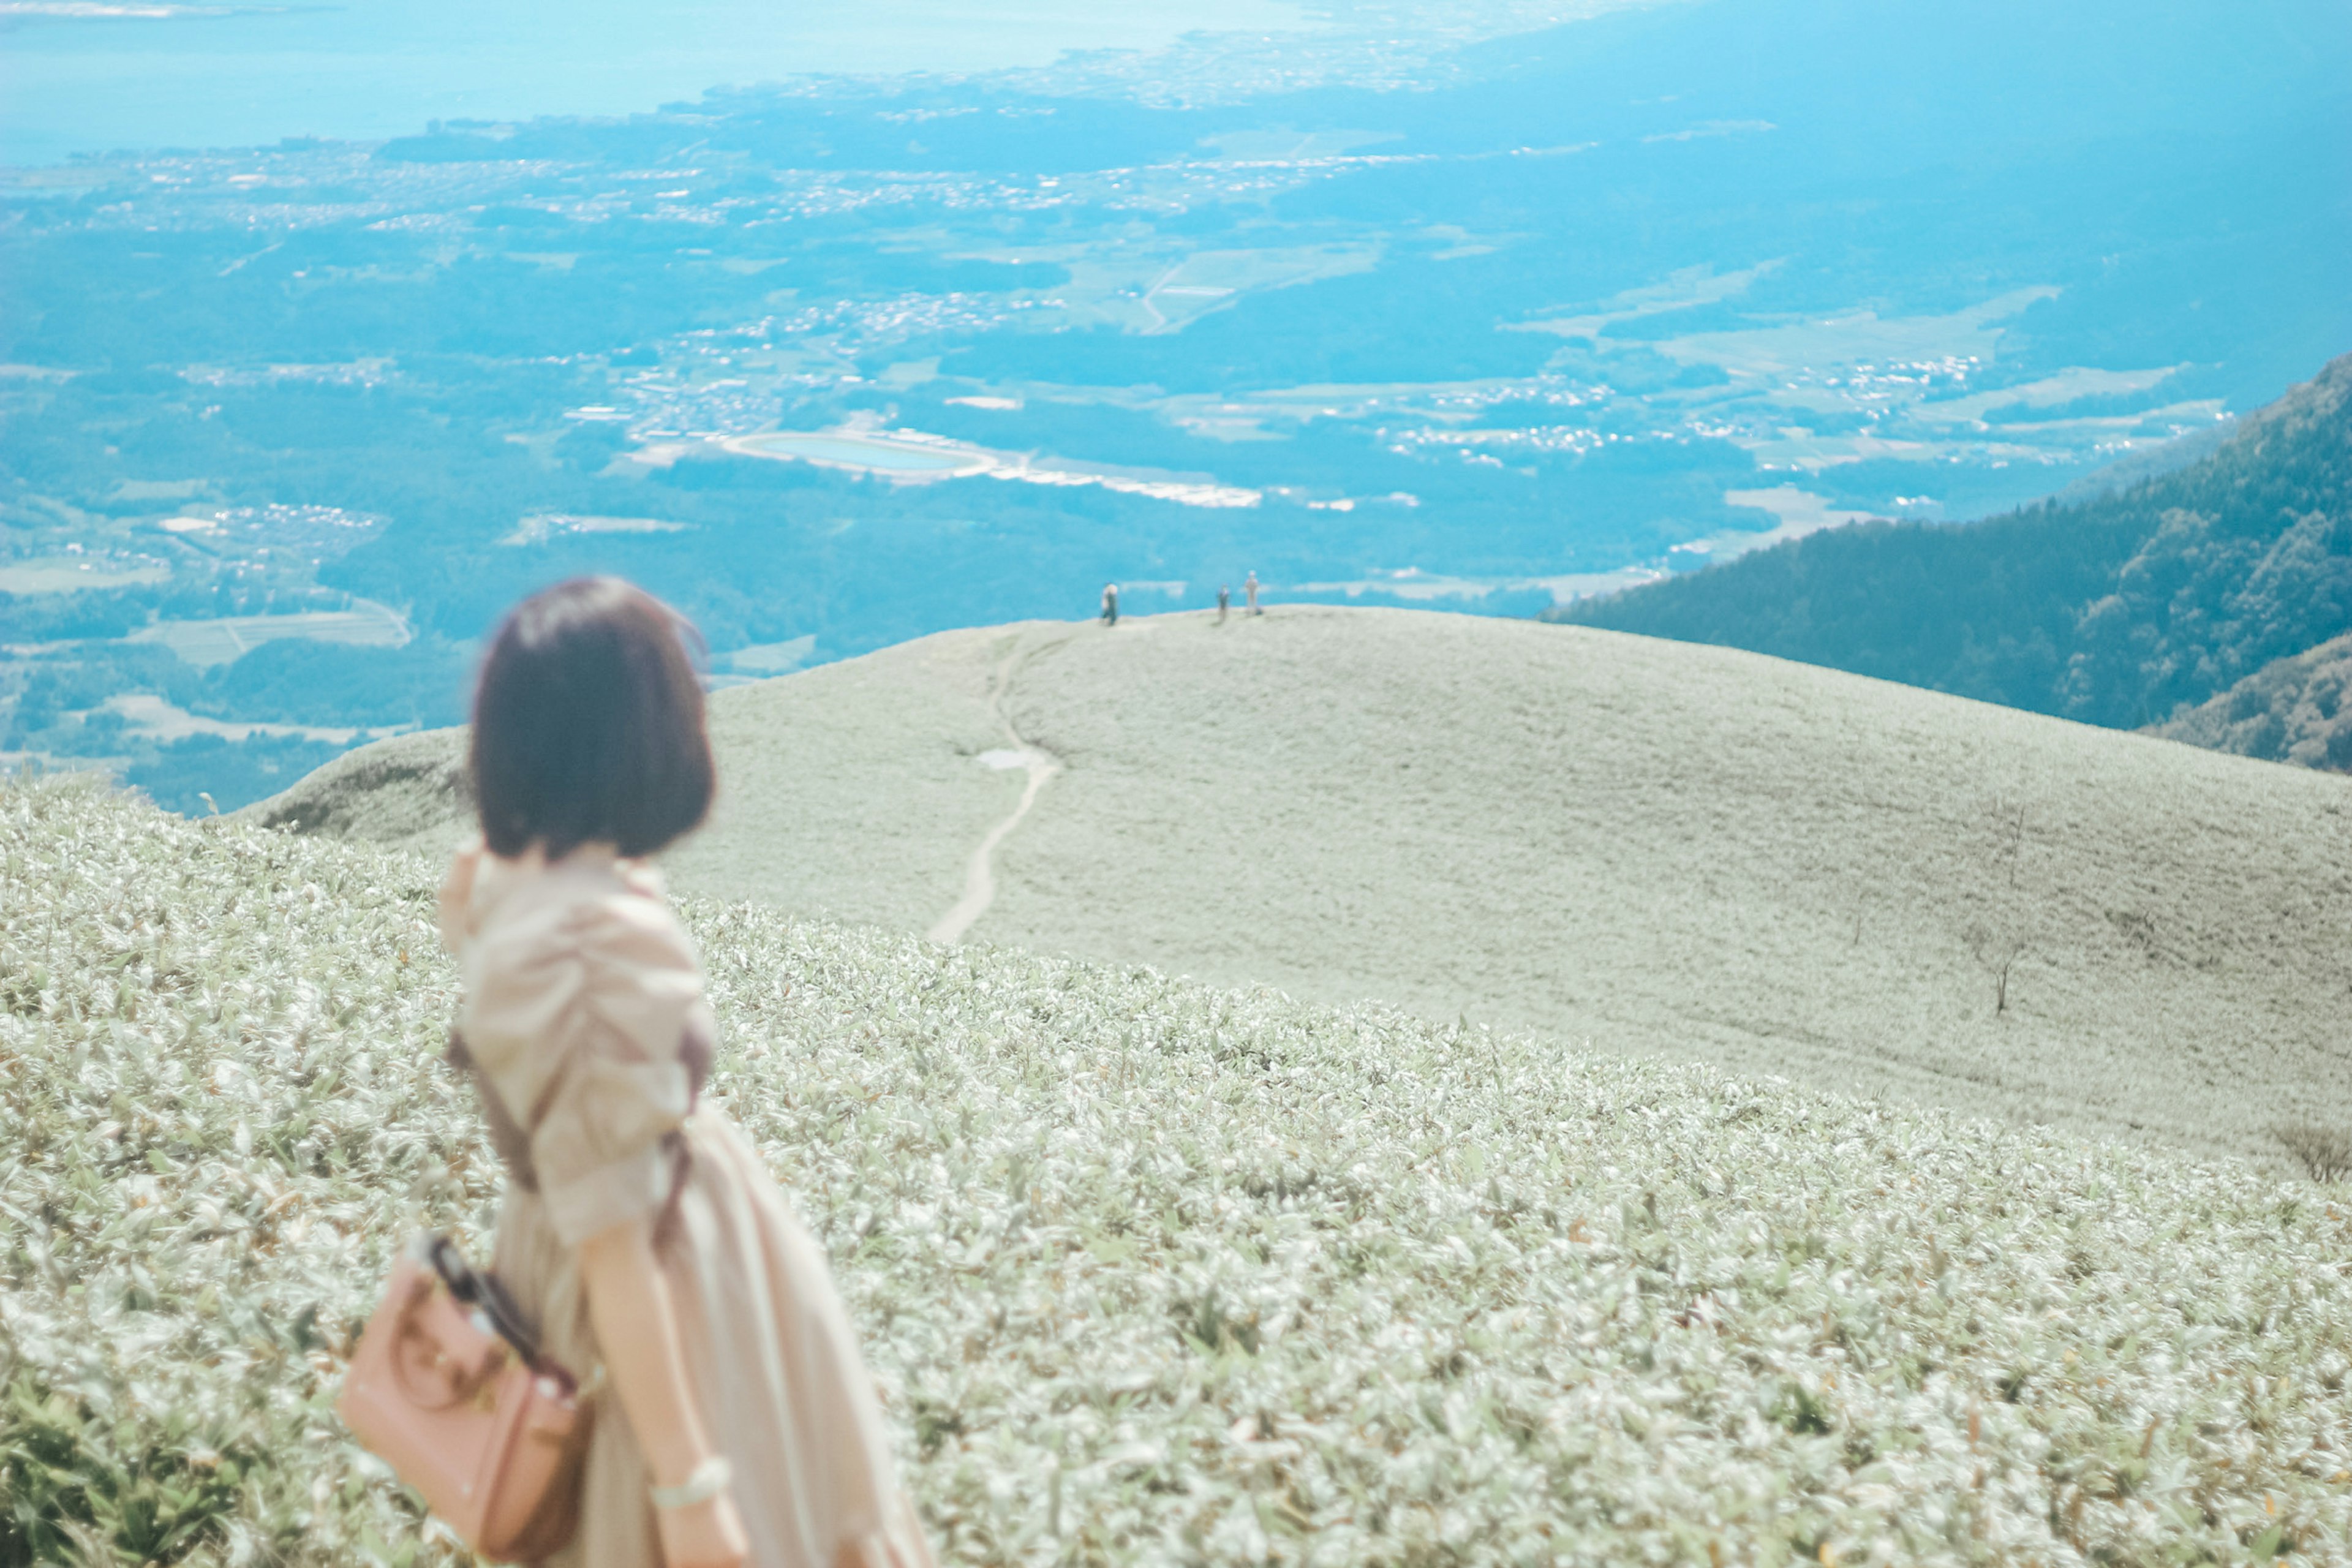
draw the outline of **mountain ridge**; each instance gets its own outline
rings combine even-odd
[[[1548,619],[1747,648],[2120,729],[2165,723],[2264,667],[2352,629],[2352,355],[2344,355],[2275,402],[2246,416],[2215,452],[2189,466],[2070,506],[2044,505],[1966,525],[1874,522],[1811,535],[1697,573],[1546,612]]]

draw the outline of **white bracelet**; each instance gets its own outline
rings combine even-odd
[[[713,1455],[704,1459],[683,1483],[674,1487],[652,1486],[648,1489],[651,1500],[658,1510],[671,1510],[691,1507],[707,1501],[726,1490],[732,1482],[732,1465],[724,1456]]]

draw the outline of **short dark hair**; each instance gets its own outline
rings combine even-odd
[[[698,826],[707,815],[716,788],[702,689],[687,645],[700,637],[684,617],[639,588],[615,576],[575,578],[543,591],[520,604],[500,626],[480,671],[474,703],[468,766],[486,844],[494,854],[512,858],[537,844],[553,859],[588,842],[613,842],[625,857],[652,854]]]

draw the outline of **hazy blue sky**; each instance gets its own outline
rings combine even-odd
[[[122,147],[247,145],[303,134],[373,139],[417,131],[430,118],[626,113],[688,98],[719,84],[749,84],[805,72],[970,71],[1047,64],[1066,50],[1162,47],[1185,32],[1307,26],[1297,0],[1029,0],[991,5],[980,0],[352,0],[343,5],[285,6],[183,5],[173,18],[13,16],[0,20],[0,161],[23,164]]]

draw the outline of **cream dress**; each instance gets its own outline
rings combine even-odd
[[[695,1396],[712,1444],[734,1464],[734,1494],[758,1568],[928,1568],[931,1555],[895,1476],[878,1403],[823,1255],[742,1135],[707,1100],[688,1114],[689,1075],[679,1050],[689,1028],[711,1037],[698,959],[651,869],[590,846],[553,864],[461,850],[441,893],[441,926],[465,982],[458,1026],[479,1072],[518,1125],[528,1129],[538,1192],[509,1180],[498,1223],[495,1271],[541,1328],[546,1350],[593,1387],[600,1357],[579,1280],[577,1247],[614,1224],[656,1215],[669,1197],[675,1163],[665,1136],[680,1128],[692,1158],[672,1232],[659,1253]],[[606,1386],[598,1395],[579,1534],[552,1563],[566,1568],[658,1568],[662,1561],[645,1461],[619,1401]]]

